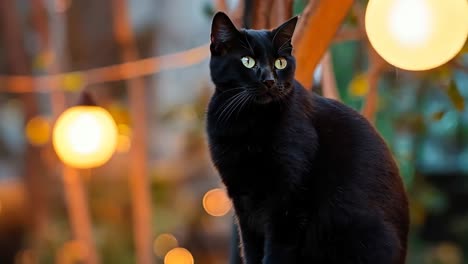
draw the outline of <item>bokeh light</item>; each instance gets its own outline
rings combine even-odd
[[[117,127],[112,117],[105,109],[95,106],[76,106],[66,110],[58,119],[55,125],[53,133],[53,145],[59,157],[62,161],[70,166],[77,168],[89,168],[101,166],[110,159],[116,148],[117,144]]]
[[[122,153],[126,153],[130,150],[131,146],[131,141],[129,136],[124,135],[120,135],[118,136],[117,149],[116,147],[117,152]]]
[[[463,0],[370,0],[367,7],[365,19],[365,25],[369,41],[375,49],[386,61],[395,66],[403,69],[416,71],[432,69],[447,62],[458,54],[466,41],[468,34],[468,2]]]
[[[120,123],[117,125],[119,134],[122,135],[130,136],[131,134],[131,129],[128,125],[123,123]]]
[[[194,260],[192,255],[187,249],[183,248],[174,248],[167,253],[164,259],[164,264],[194,264]]]
[[[163,258],[169,251],[177,247],[178,247],[178,242],[176,238],[171,234],[169,234],[165,233],[160,235],[154,240],[153,245],[153,250],[156,256]]]
[[[129,126],[126,124],[120,123],[117,125],[118,131],[118,138],[117,147],[116,151],[119,153],[126,153],[130,150],[131,146],[131,140],[130,136],[131,134],[131,130]]]
[[[74,240],[72,241],[67,242],[58,250],[56,258],[56,262],[59,264],[76,263],[80,263],[84,261],[88,256],[88,251],[86,247],[86,245],[79,241]]]
[[[203,206],[206,212],[211,215],[214,216],[223,216],[227,214],[230,210],[232,206],[230,199],[229,199],[225,190],[218,188],[209,191],[204,195],[203,200]]]
[[[25,134],[26,138],[30,144],[38,146],[46,144],[49,140],[50,136],[50,121],[45,117],[41,116],[37,116],[32,118],[27,122],[25,129]]]

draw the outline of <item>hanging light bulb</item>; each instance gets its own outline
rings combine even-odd
[[[117,144],[117,127],[112,117],[108,111],[91,103],[85,103],[72,107],[63,112],[58,118],[53,130],[53,145],[59,158],[66,164],[75,168],[89,168],[101,166],[110,159],[116,148]],[[85,102],[90,100],[89,94],[84,94]]]
[[[164,263],[167,264],[194,264],[194,259],[191,253],[187,249],[183,248],[174,248],[167,253],[164,259]]]
[[[395,66],[403,69],[416,71],[432,69],[447,62],[458,54],[467,40],[468,32],[468,1],[464,0],[369,0],[366,12],[365,23],[366,30],[370,43],[375,49],[386,61]]]

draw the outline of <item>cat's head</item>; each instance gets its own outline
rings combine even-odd
[[[292,54],[292,46],[291,41],[297,21],[296,16],[273,30],[250,30],[246,29],[238,30],[226,14],[219,12],[213,17],[211,36],[211,56],[210,67],[212,79],[218,90],[222,92],[230,90],[233,95],[240,93],[247,94],[255,102],[261,104],[277,101],[286,96],[292,91],[295,71],[295,60]]]

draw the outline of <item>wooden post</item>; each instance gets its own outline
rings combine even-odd
[[[150,188],[148,183],[147,152],[147,135],[146,114],[147,110],[146,103],[145,83],[143,78],[135,78],[127,81],[129,95],[131,114],[131,119],[133,123],[132,140],[132,144],[130,152],[130,162],[131,170],[129,177],[132,198],[134,237],[137,259],[137,263],[142,264],[148,264],[153,262],[152,245],[151,210]],[[126,0],[113,0],[113,25],[115,38],[121,48],[121,58],[124,62],[129,61],[137,60],[139,56],[130,22]]]
[[[271,8],[273,5],[273,0],[254,0],[254,5],[253,24],[253,28],[256,29],[266,29],[270,27],[269,23],[269,19],[271,12]]]
[[[293,13],[293,0],[274,0],[273,2],[273,6],[271,7],[273,15],[270,15],[270,28],[274,28],[280,25],[292,17]]]
[[[45,191],[43,187],[43,182],[40,178],[40,173],[43,168],[43,165],[38,157],[40,157],[40,148],[27,144],[26,146],[22,173],[27,195],[27,207],[30,214],[30,218],[26,219],[34,239],[36,243],[42,233],[46,220],[46,214]],[[0,24],[5,37],[4,37],[6,52],[5,52],[8,69],[10,74],[31,74],[31,66],[24,48],[20,19],[18,16],[19,12],[15,9],[16,1],[10,0],[0,0]],[[24,111],[25,123],[39,113],[35,93],[21,93],[20,98]]]
[[[93,238],[91,222],[87,205],[85,189],[80,178],[79,172],[75,169],[68,166],[64,165],[63,170],[64,190],[66,198],[67,208],[70,219],[71,229],[76,240],[82,245],[83,245],[86,251],[84,255],[85,258],[83,262],[87,264],[98,264],[99,260]]]
[[[61,69],[59,59],[63,61],[65,56],[62,49],[54,50],[54,44],[59,44],[54,42],[54,37],[60,41],[64,41],[63,34],[54,30],[50,31],[47,19],[46,7],[44,5],[44,0],[33,0],[31,2],[33,9],[33,18],[34,24],[39,35],[39,49],[43,56],[51,56],[50,60],[50,64],[46,65],[45,71],[49,74],[58,74],[60,67]],[[65,97],[63,92],[58,89],[52,89],[50,93],[50,98],[52,113],[54,120],[62,112],[65,107]],[[56,28],[58,24],[63,28],[63,17],[58,21],[53,21],[54,23],[50,23],[51,27]],[[61,12],[60,14],[55,14],[51,17],[62,16]]]
[[[336,33],[353,4],[354,0],[311,0],[305,9],[297,27],[295,35],[293,39],[294,53],[296,60],[297,67],[296,74],[296,78],[305,88],[312,88],[313,72],[332,42]]]
[[[323,60],[322,61],[322,80],[323,94],[325,97],[337,100],[340,100],[340,98],[336,83],[332,59],[332,55],[330,51],[327,51],[324,56]]]
[[[369,89],[368,93],[366,96],[363,107],[361,110],[362,115],[367,118],[370,123],[374,123],[375,116],[378,109],[378,84],[382,74],[385,70],[388,65],[385,61],[375,50],[372,46],[366,36],[365,40],[367,45],[367,50],[369,62],[369,68],[367,74],[367,78]],[[354,9],[355,12],[358,18],[358,23],[360,33],[365,36],[365,12],[362,6],[357,4]]]

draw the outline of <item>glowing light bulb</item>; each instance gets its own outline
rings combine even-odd
[[[194,260],[192,255],[187,249],[181,248],[174,248],[165,255],[164,262],[166,264],[194,264]]]
[[[223,216],[227,214],[230,210],[232,206],[231,202],[226,193],[225,190],[218,188],[209,191],[204,195],[203,202],[203,206],[206,212],[211,215],[214,216]]]
[[[44,117],[40,116],[36,116],[29,120],[26,125],[25,130],[25,134],[26,138],[30,144],[39,146],[47,143],[49,139],[50,135],[50,123],[48,119]]]
[[[76,106],[66,110],[58,119],[54,127],[53,134],[53,145],[60,159],[67,165],[77,168],[89,168],[101,166],[110,159],[116,148],[117,144],[117,127],[111,116],[105,109],[95,106]]]
[[[468,33],[468,1],[462,0],[370,0],[367,7],[365,19],[365,26],[370,43],[381,56],[392,65],[407,70],[426,70],[437,67],[447,62],[459,53],[467,39]]]
[[[424,2],[426,0],[397,0],[395,4],[389,12],[388,23],[390,33],[396,38],[399,39],[402,44],[410,46],[415,46],[420,45],[429,39],[433,25],[432,26],[433,15],[428,7]]]

